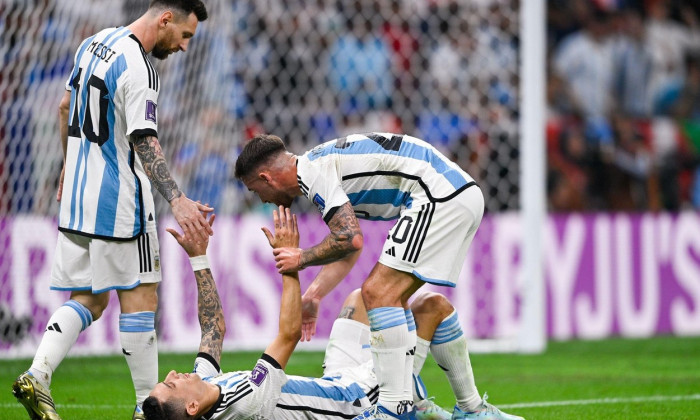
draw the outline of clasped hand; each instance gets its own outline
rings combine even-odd
[[[275,231],[273,235],[267,227],[261,227],[267,238],[269,243],[273,248],[273,253],[278,271],[282,273],[297,271],[301,268],[301,249],[298,248],[299,242],[299,234],[296,214],[292,214],[290,209],[280,206],[278,210],[273,210],[273,219]]]

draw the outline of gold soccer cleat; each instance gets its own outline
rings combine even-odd
[[[62,420],[55,409],[55,405],[51,396],[50,391],[37,382],[35,378],[27,371],[17,378],[12,387],[13,394],[22,405],[24,406],[32,420]]]

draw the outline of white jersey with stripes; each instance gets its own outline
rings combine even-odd
[[[76,52],[73,69],[65,86],[71,94],[65,173],[59,219],[59,230],[104,239],[129,240],[148,230],[155,230],[154,206],[150,183],[128,136],[157,136],[157,105],[159,89],[159,78],[140,43],[127,27],[105,29],[84,40]]]
[[[340,370],[321,378],[304,377],[285,374],[274,359],[265,354],[257,362],[253,370],[222,373],[218,364],[208,354],[199,353],[196,359],[193,373],[198,374],[204,381],[217,385],[221,392],[215,405],[201,417],[208,420],[272,419],[283,420],[306,419],[312,420],[335,419],[351,419],[375,402],[378,396],[378,389],[376,378],[373,373],[371,361],[359,366]]]
[[[348,368],[326,375],[321,378],[304,377],[289,375],[287,383],[282,387],[282,391],[272,416],[276,420],[300,420],[351,419],[360,414],[377,401],[379,390],[375,375],[372,370],[372,361],[365,365]]]
[[[218,364],[208,354],[200,353],[196,359],[193,372],[201,377],[205,381],[218,386],[220,390],[219,398],[212,408],[201,417],[208,420],[271,419],[273,411],[280,396],[282,386],[286,383],[287,377],[276,361],[265,353],[257,362],[253,370],[222,373]]]
[[[332,216],[333,210],[350,201],[358,218],[374,220],[396,220],[403,209],[431,202],[447,201],[475,183],[472,177],[427,142],[411,136],[388,133],[367,133],[350,135],[321,144],[298,158],[297,165],[298,182],[303,194],[316,205],[327,223]]]

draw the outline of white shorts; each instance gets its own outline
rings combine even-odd
[[[132,241],[107,241],[70,233],[59,232],[51,277],[51,290],[90,291],[95,294],[111,290],[124,290],[131,289],[143,283],[157,283],[161,281],[159,246],[158,238],[155,232],[142,234]]]
[[[427,203],[404,210],[396,224],[390,230],[379,260],[382,264],[400,271],[411,273],[423,281],[438,285],[454,287],[464,262],[467,251],[482,220],[484,209],[484,200],[482,192],[476,185],[465,190],[448,201]]]

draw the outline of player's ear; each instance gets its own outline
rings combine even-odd
[[[270,174],[267,172],[260,172],[258,176],[263,182],[268,183],[270,182],[272,178]]]
[[[173,21],[173,13],[170,11],[166,11],[161,14],[159,21],[159,25],[160,27],[164,27],[169,23]]]
[[[199,403],[197,400],[193,399],[186,403],[186,410],[189,415],[194,417],[197,413],[199,409]]]

